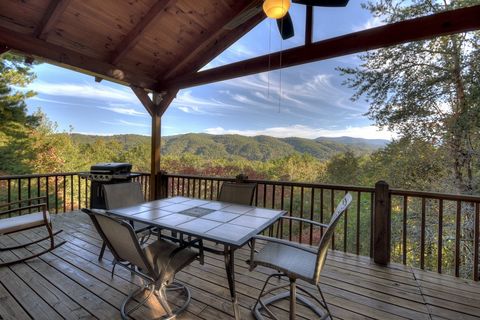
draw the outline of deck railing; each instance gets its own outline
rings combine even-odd
[[[352,205],[342,219],[333,239],[331,248],[359,255],[372,256],[378,263],[398,262],[406,265],[472,279],[479,281],[479,219],[480,197],[392,189],[384,182],[377,183],[375,187],[368,187],[260,180],[244,180],[257,183],[258,187],[254,197],[254,204],[260,207],[282,209],[287,211],[292,216],[305,218],[321,222],[328,222],[336,204],[347,191],[353,195]],[[183,196],[216,200],[223,181],[235,181],[234,178],[211,177],[175,174],[164,174],[158,179],[164,183],[167,196]],[[282,237],[301,243],[316,244],[322,235],[321,231],[301,224],[295,225],[291,221],[286,225],[276,225]],[[276,234],[276,229],[267,232]]]
[[[458,277],[479,279],[480,197],[394,189],[390,189],[386,183],[377,183],[375,187],[360,187],[356,186],[258,180],[245,180],[257,183],[258,187],[254,197],[254,205],[261,207],[287,210],[289,215],[328,223],[336,204],[347,191],[353,195],[353,203],[342,219],[332,242],[332,249],[373,257],[378,263],[398,262],[406,265],[453,275]],[[80,177],[77,172],[65,173],[4,176],[0,178],[0,203],[9,202],[41,196],[47,196],[49,210],[53,213],[66,212],[89,206],[90,181]],[[161,174],[158,180],[165,196],[184,196],[216,200],[223,181],[235,181],[236,178],[211,177],[175,174]],[[322,230],[297,222],[290,222],[276,225],[266,232],[300,243],[317,244],[322,235]],[[143,172],[136,180],[142,183],[146,195],[149,194],[149,174]]]
[[[47,206],[52,213],[67,212],[79,209],[83,207],[89,207],[90,197],[90,180],[81,177],[78,172],[70,172],[66,173],[39,174],[27,175],[20,175],[0,176],[0,203],[6,203],[35,197],[46,196],[47,202]],[[142,183],[146,195],[148,195],[149,181],[150,174],[144,173],[139,173],[141,174],[132,180]]]

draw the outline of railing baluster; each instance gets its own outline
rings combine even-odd
[[[330,218],[332,217],[335,209],[335,202],[334,197],[335,199],[335,193],[333,188],[329,190],[331,190],[331,201],[330,205],[331,209],[331,213]],[[332,250],[335,250],[335,231],[332,236],[332,239],[331,244]]]
[[[12,202],[11,195],[11,179],[8,179],[7,182],[7,201],[8,203]],[[11,208],[10,204],[8,207],[9,211]],[[11,217],[11,213],[9,213],[9,217]]]
[[[475,281],[479,281],[479,244],[480,238],[479,240],[480,232],[480,202],[479,204],[478,202],[473,204],[475,207],[474,229],[474,239],[473,243],[474,247],[473,260],[473,280]]]
[[[27,179],[27,198],[30,199],[32,198],[31,193],[31,179],[29,176]],[[28,205],[31,205],[32,204],[30,200],[28,203]],[[32,211],[31,207],[29,210],[29,213],[33,212]]]
[[[66,176],[64,175],[62,176],[63,180],[63,211],[65,214],[66,210]]]
[[[78,182],[78,195],[77,193],[78,199],[78,209],[80,209],[81,205],[81,178],[80,176],[76,176],[78,177],[77,184]]]
[[[314,221],[314,196],[315,192],[313,191],[315,190],[312,186],[311,191],[311,199],[310,216],[310,220]],[[310,233],[309,244],[312,245],[313,241],[313,225],[310,224]]]
[[[85,207],[89,207],[88,198],[88,181],[89,180],[85,179]]]
[[[267,196],[267,185],[265,182],[263,185],[263,207],[266,208],[267,206],[266,200]]]
[[[402,261],[405,266],[407,262],[407,229],[408,209],[408,196],[404,196],[403,199],[403,213],[402,242]]]
[[[293,216],[293,200],[294,190],[294,186],[291,186],[290,189],[290,201],[289,208],[290,216]],[[292,239],[292,222],[293,221],[289,220],[289,241],[293,240]]]
[[[72,212],[74,209],[74,174],[70,175],[70,208]]]
[[[420,250],[420,268],[424,270],[425,258],[425,238],[426,218],[426,198],[422,197],[421,218],[421,229]]]
[[[347,243],[348,233],[347,229],[348,223],[348,209],[346,209],[344,213],[344,236],[343,234],[344,240],[344,247],[343,245],[344,252],[347,252]],[[348,191],[345,191],[345,195],[347,192]]]
[[[45,186],[46,184],[45,188],[46,198],[47,209],[50,210],[49,199],[49,177],[47,177],[49,176],[45,177]]]
[[[204,183],[204,199],[207,199],[207,181],[205,178]]]
[[[211,179],[210,182],[210,200],[213,200],[213,179]]]
[[[300,189],[301,193],[300,202],[300,218],[304,219],[303,218],[304,214],[304,188],[303,185]],[[300,245],[302,243],[303,233],[303,224],[301,220],[299,226],[300,230],[299,235],[299,241]]]
[[[457,201],[456,219],[456,223],[455,244],[455,276],[459,278],[460,260],[460,247],[461,227],[461,207],[462,209],[461,201]]]
[[[280,209],[283,210],[284,210],[284,185],[282,185],[281,188],[281,200]],[[281,236],[282,240],[283,238],[283,231],[284,233],[283,226],[283,218],[282,220],[281,218],[280,223],[281,232],[280,230]]]
[[[324,190],[322,187],[320,190],[320,223],[324,223]],[[320,236],[323,237],[323,232],[324,232],[323,228],[320,228]]]
[[[54,197],[55,209],[55,213],[58,213],[58,176],[55,176],[54,179],[54,190],[55,194]]]
[[[437,252],[437,271],[438,273],[442,273],[442,266],[443,246],[443,201],[441,198],[439,201],[439,213],[438,217],[439,221],[438,227]]]
[[[360,253],[360,230],[361,224],[360,217],[361,197],[361,193],[359,190],[357,193],[357,202],[356,221],[356,254],[359,255]]]
[[[373,191],[370,195],[370,238],[370,257],[373,258],[373,251],[374,243],[373,245],[374,237],[373,231],[374,225],[374,193]]]
[[[276,185],[274,185],[276,184],[272,185],[272,203],[271,208],[274,209],[275,209],[275,201]]]

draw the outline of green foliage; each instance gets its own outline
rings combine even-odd
[[[357,68],[338,68],[347,77],[346,84],[356,90],[353,100],[365,96],[370,105],[368,116],[378,124],[397,131],[403,136],[427,141],[436,145],[440,144],[449,150],[450,157],[444,159],[449,161],[453,173],[452,180],[458,191],[464,193],[471,193],[479,187],[474,185],[473,174],[474,167],[479,165],[477,160],[478,150],[472,141],[478,140],[478,128],[480,121],[480,106],[478,98],[480,66],[478,62],[480,50],[480,31],[435,38],[430,40],[418,41],[368,52],[360,56],[363,65]],[[367,1],[364,7],[387,23],[391,23],[407,19],[479,3],[478,1],[464,0],[451,1],[435,0],[419,0],[400,2],[391,0]]]

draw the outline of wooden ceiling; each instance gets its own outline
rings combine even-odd
[[[158,89],[158,83],[163,83],[177,76],[194,73],[264,19],[264,15],[261,11],[252,16],[248,20],[232,29],[228,24],[243,11],[255,6],[261,5],[261,0],[247,1],[227,0],[51,0],[0,0],[0,45],[27,55],[104,78],[149,89]]]
[[[480,29],[480,5],[443,12],[349,34],[335,38],[312,43],[312,11],[307,6],[305,45],[291,49],[200,72],[200,69],[265,18],[261,8],[262,0],[36,0],[0,0],[0,54],[7,50],[18,51],[25,55],[93,75],[98,79],[108,79],[139,88],[166,93],[169,102],[179,89],[330,58],[438,36]],[[147,105],[147,109],[152,112],[152,106],[148,107],[149,99],[144,90],[133,90]]]

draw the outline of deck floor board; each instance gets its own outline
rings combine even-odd
[[[117,268],[114,279],[110,277],[112,255],[107,249],[103,261],[98,261],[98,253],[102,242],[86,215],[76,212],[54,216],[55,229],[64,229],[56,238],[67,241],[64,246],[25,263],[0,268],[0,319],[96,319],[120,319],[119,309],[122,299],[140,283],[140,279],[121,268]],[[480,319],[480,283],[424,271],[397,264],[382,267],[374,264],[370,258],[338,252],[330,252],[325,269],[322,275],[321,286],[335,319]],[[178,319],[208,320],[233,319],[233,315],[224,266],[223,257],[207,253],[204,266],[195,262],[178,274],[177,280],[186,283],[191,290],[192,300],[187,310]],[[273,271],[259,267],[251,273],[245,261],[249,256],[249,248],[238,249],[235,257],[236,285],[242,319],[253,319],[250,310],[265,279]],[[0,237],[0,247],[37,239],[45,234],[42,229],[33,229],[20,234]],[[161,315],[164,311],[154,299],[150,299],[148,305],[132,313],[133,319],[148,319]],[[43,242],[18,251],[0,253],[0,260],[8,260],[42,250],[48,246],[48,242]],[[288,300],[273,307],[281,319],[288,319]],[[299,320],[312,319],[313,315],[306,307],[299,305],[297,312]],[[315,286],[303,284],[306,289],[314,292]],[[176,297],[171,297],[171,302],[176,304]]]

